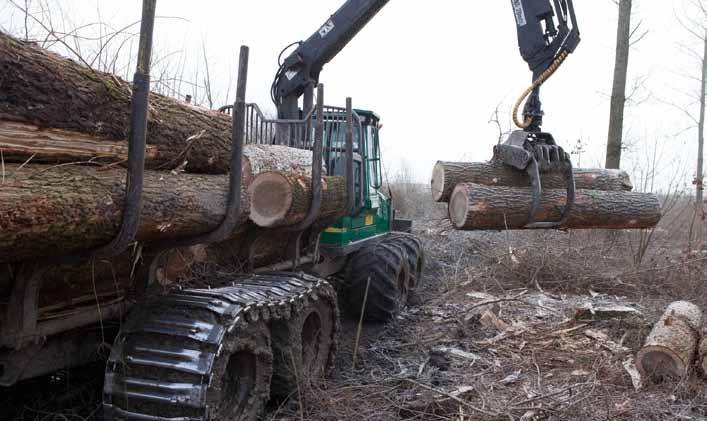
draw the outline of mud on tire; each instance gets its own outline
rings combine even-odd
[[[350,259],[344,273],[345,279],[340,288],[340,300],[347,313],[354,317],[360,317],[364,299],[366,304],[363,313],[363,320],[370,322],[384,322],[392,319],[406,303],[409,285],[409,270],[406,254],[402,246],[385,241],[380,241],[369,245],[356,252]],[[370,278],[370,286],[366,297],[366,287]]]
[[[409,289],[410,291],[416,288],[421,284],[422,280],[425,259],[423,246],[421,240],[412,234],[400,233],[395,233],[386,237],[385,241],[397,245],[402,248],[406,255],[407,262],[410,269]]]
[[[315,300],[309,300],[308,304],[296,311],[289,320],[282,320],[274,322],[270,326],[271,331],[274,369],[271,385],[271,395],[277,399],[284,398],[303,387],[308,388],[327,374],[333,365],[336,347],[336,338],[339,328],[339,313],[333,288],[331,288],[329,297],[319,297]]]

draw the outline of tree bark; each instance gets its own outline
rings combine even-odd
[[[663,315],[655,325],[646,340],[645,344],[638,353],[636,364],[643,378],[659,381],[665,378],[680,378],[686,375],[693,363],[697,349],[702,323],[702,312],[700,308],[689,302],[681,301],[670,304]]]
[[[699,345],[698,354],[698,362],[699,368],[703,377],[703,378],[707,379],[707,333],[703,329],[702,337]]]
[[[312,173],[312,152],[307,150],[299,149],[285,146],[273,145],[245,145],[243,152],[243,179],[245,187],[250,185],[258,174],[272,171],[311,177]],[[326,167],[322,170],[326,174]]]
[[[19,122],[41,127],[74,131],[95,137],[97,141],[120,141],[127,139],[130,126],[130,105],[131,84],[113,75],[96,71],[58,55],[0,33],[0,120]],[[231,117],[216,111],[190,105],[152,92],[150,99],[148,126],[148,144],[155,146],[160,152],[156,158],[147,162],[150,169],[173,168],[180,166],[186,161],[186,172],[220,174],[228,171],[231,131]]]
[[[16,165],[6,166],[6,175],[0,193],[0,262],[67,254],[108,243],[119,230],[124,197],[125,171],[121,169],[101,170],[93,168],[73,166],[49,167],[30,164],[21,169]],[[206,233],[216,228],[224,216],[228,183],[228,176],[178,174],[146,171],[143,195],[143,206],[137,240],[143,242],[172,239]],[[241,218],[244,226],[250,202],[244,189],[241,196],[242,205]]]
[[[248,189],[251,199],[250,218],[257,226],[270,228],[295,225],[305,219],[309,211],[312,199],[311,178],[296,174],[277,172],[266,172],[258,175]],[[322,182],[322,199],[318,219],[328,218],[338,214],[343,215],[345,211],[347,195],[345,177],[323,177]]]
[[[493,186],[525,187],[530,185],[530,179],[526,172],[514,169],[497,161],[470,163],[440,161],[434,166],[431,183],[433,199],[438,202],[448,202],[452,192],[456,185],[462,183],[472,183]],[[614,170],[592,169],[575,169],[575,181],[577,189],[616,191],[631,191],[633,187],[630,178],[626,172]],[[541,174],[543,187],[550,189],[561,189],[566,188],[564,176],[558,174]]]
[[[626,96],[627,75],[629,62],[630,46],[631,24],[632,0],[619,0],[619,12],[616,47],[615,65],[610,110],[608,140],[607,145],[606,168],[613,169],[619,169],[621,164],[622,145]]]
[[[523,229],[528,222],[531,205],[532,195],[530,188],[518,188],[462,183],[455,188],[449,203],[449,217],[455,227],[460,230],[490,230]],[[618,192],[587,190],[578,190],[574,207],[565,228],[572,229],[637,229],[654,227],[662,217],[658,198],[651,194],[628,192]],[[566,201],[566,192],[562,190],[544,190],[537,221],[552,221],[559,220]]]

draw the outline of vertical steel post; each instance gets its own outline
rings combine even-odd
[[[346,100],[346,116],[347,120],[346,141],[346,170],[347,192],[347,212],[353,215],[355,203],[355,186],[354,173],[353,150],[353,140],[354,136],[353,125],[353,117],[352,98],[348,97]]]
[[[100,248],[94,252],[94,256],[107,257],[118,255],[123,252],[134,239],[139,226],[142,203],[142,195],[144,171],[150,84],[150,69],[156,4],[156,0],[143,0],[137,68],[134,76],[131,103],[131,122],[128,157],[128,167],[126,181],[126,190],[120,230],[112,242]]]

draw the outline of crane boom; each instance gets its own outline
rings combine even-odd
[[[313,34],[305,41],[299,43],[298,48],[287,57],[281,64],[272,87],[272,97],[278,109],[278,118],[298,118],[299,114],[298,100],[300,96],[305,95],[304,107],[305,113],[311,108],[313,87],[317,84],[322,67],[335,57],[390,0],[349,0],[339,9]]]

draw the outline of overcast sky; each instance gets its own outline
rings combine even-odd
[[[326,104],[339,105],[352,95],[355,107],[375,110],[383,119],[382,141],[385,160],[392,173],[406,161],[420,181],[427,180],[435,160],[487,160],[498,137],[498,127],[488,122],[498,105],[504,129],[510,127],[509,112],[518,95],[529,85],[531,74],[518,52],[514,19],[509,1],[429,0],[392,0],[324,70],[320,80],[326,85]],[[268,93],[276,68],[276,56],[286,44],[309,37],[343,2],[339,0],[309,0],[302,2],[280,0],[228,1],[159,0],[158,15],[184,18],[158,20],[155,43],[160,52],[186,51],[197,64],[201,59],[202,42],[206,47],[214,90],[225,92],[241,43],[251,47],[248,99],[272,109]],[[626,138],[636,145],[623,165],[630,172],[659,146],[658,156],[672,165],[661,166],[666,175],[681,173],[692,177],[696,147],[696,131],[683,113],[667,102],[683,105],[692,101],[680,92],[697,91],[699,84],[681,75],[699,75],[697,63],[681,52],[680,44],[696,44],[677,23],[676,14],[681,14],[683,0],[666,1],[636,0],[634,22],[640,21],[649,34],[631,50],[630,83],[641,78],[645,87],[635,95],[641,102],[627,110]],[[575,0],[583,43],[544,88],[542,97],[546,114],[544,129],[554,134],[558,142],[570,149],[581,138],[587,150],[581,157],[581,166],[601,166],[604,160],[616,31],[617,9],[611,0]],[[99,9],[102,19],[118,27],[140,18],[140,0],[60,0],[66,14],[77,24],[95,21]],[[24,20],[8,0],[0,0],[0,25],[6,30],[17,31]]]

